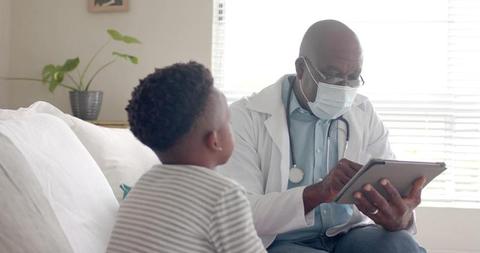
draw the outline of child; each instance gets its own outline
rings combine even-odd
[[[213,87],[213,79],[208,69],[194,61],[184,64],[176,64],[157,70],[143,79],[133,92],[127,110],[131,130],[138,139],[155,151],[163,164],[155,166],[140,179],[121,205],[107,252],[266,252],[254,228],[249,205],[242,188],[214,171],[215,167],[225,163],[231,155],[233,148],[233,142],[229,124],[229,112],[225,97],[220,91]]]

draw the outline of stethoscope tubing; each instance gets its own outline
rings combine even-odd
[[[346,150],[347,150],[350,137],[350,127],[348,122],[343,116],[339,116],[338,118],[331,120],[330,119],[329,125],[327,129],[327,143],[325,159],[326,158],[327,173],[329,172],[330,168],[329,160],[330,146],[330,140],[331,128],[334,122],[336,121],[340,121],[344,123],[346,128],[346,140],[344,150],[344,155]],[[292,166],[293,164],[292,168],[296,168],[297,166],[294,153],[293,148],[292,138],[290,132],[290,114],[289,116],[291,98],[293,90],[293,85],[295,84],[291,84],[288,95],[287,100],[286,114],[287,122],[288,133],[289,137],[290,151]]]

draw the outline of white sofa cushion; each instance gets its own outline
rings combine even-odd
[[[75,124],[72,129],[80,140],[90,153],[102,170],[105,176],[109,182],[117,199],[121,201],[123,197],[123,192],[120,187],[121,184],[126,184],[132,187],[140,177],[154,165],[160,163],[159,159],[151,149],[144,145],[135,138],[129,129],[119,129],[102,127],[74,118]]]
[[[32,113],[32,111],[26,108],[21,108],[17,110],[1,109],[0,110],[0,120],[12,119],[16,118],[23,117],[26,115],[31,115]]]
[[[41,187],[36,177],[31,171],[30,167],[23,155],[13,143],[5,135],[0,135],[0,178],[0,228],[0,252],[37,252],[41,253],[60,252],[69,253],[73,251],[58,221],[52,208],[43,192]]]
[[[95,160],[103,172],[110,184],[117,199],[121,201],[123,196],[123,192],[120,187],[121,184],[126,184],[132,187],[140,177],[154,165],[160,163],[159,159],[152,150],[136,139],[129,129],[120,129],[108,128],[95,125],[64,113],[54,106],[46,102],[40,101],[31,105],[26,111],[46,113],[56,116],[68,124]]]
[[[21,170],[23,174],[33,175],[35,179],[28,179],[38,182],[23,190],[27,192],[40,191],[42,197],[30,203],[37,203],[44,197],[48,203],[36,206],[38,213],[44,213],[47,220],[55,218],[74,252],[104,252],[115,220],[118,204],[108,183],[98,166],[89,153],[68,126],[58,118],[43,113],[39,113],[6,120],[0,120],[0,149],[3,153],[0,162],[5,173],[10,174],[17,170]],[[20,198],[26,198],[21,191],[12,191],[10,187],[10,191],[2,194],[11,194]],[[10,219],[20,221],[26,219],[23,212],[19,212]],[[10,160],[7,164],[3,158],[20,154],[21,156]],[[29,202],[22,201],[16,209],[24,208]],[[17,243],[29,243],[28,239]],[[31,185],[23,183],[22,187],[27,187]],[[43,231],[39,233],[50,233],[50,231]],[[55,223],[50,225],[55,228]],[[2,233],[8,233],[2,229]]]

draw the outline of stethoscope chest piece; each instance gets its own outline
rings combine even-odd
[[[293,183],[299,183],[303,180],[304,176],[304,171],[301,169],[295,166],[294,166],[290,169],[289,174],[289,181]]]

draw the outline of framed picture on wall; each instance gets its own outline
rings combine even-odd
[[[88,8],[89,12],[121,12],[128,11],[128,0],[87,0],[88,2]]]

